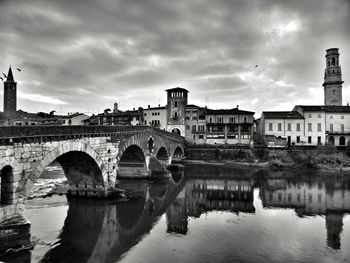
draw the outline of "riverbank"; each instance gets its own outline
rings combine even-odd
[[[323,175],[337,175],[350,176],[350,166],[320,164],[312,167],[308,167],[304,165],[300,165],[282,164],[278,165],[278,166],[273,163],[267,161],[261,162],[258,161],[254,162],[239,161],[231,160],[183,160],[182,162],[185,164],[199,164],[215,166],[220,166],[230,168],[244,168],[263,169],[284,170],[288,171],[297,169],[301,170],[305,170],[317,172]]]
[[[242,147],[238,146],[224,147],[225,146],[210,148],[192,146],[185,149],[186,159],[186,163],[199,163],[215,165],[222,165],[230,167],[247,167],[272,169],[305,169],[312,170],[327,174],[350,174],[350,157],[345,152],[340,150],[333,146],[320,146],[313,148],[294,147],[286,148],[273,148],[273,149],[265,147]]]

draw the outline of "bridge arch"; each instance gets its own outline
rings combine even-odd
[[[12,204],[13,202],[13,194],[14,190],[13,188],[14,174],[13,167],[9,165],[6,165],[1,169],[0,174],[0,185],[1,183],[0,192],[1,192],[0,197],[0,204]]]
[[[167,150],[164,146],[161,146],[158,150],[156,157],[158,160],[167,161],[169,158],[169,154]]]
[[[92,188],[102,188],[108,185],[107,171],[103,162],[97,153],[87,143],[79,142],[71,142],[67,141],[60,144],[52,150],[35,166],[30,174],[25,181],[24,190],[24,195],[27,197],[32,186],[39,178],[46,167],[56,160],[59,162],[63,169],[68,181],[71,186],[74,185],[78,189],[82,183],[87,189],[88,185]]]
[[[147,171],[146,160],[144,152],[141,147],[135,144],[132,144],[127,147],[121,154],[120,159],[119,157],[117,176],[122,177],[136,177],[145,176],[147,175]]]
[[[175,148],[172,155],[172,160],[180,160],[182,159],[184,155],[184,151],[182,147],[178,145],[176,148],[175,146]]]

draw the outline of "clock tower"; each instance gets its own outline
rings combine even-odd
[[[324,105],[333,105],[342,106],[342,86],[343,82],[342,79],[341,68],[339,64],[339,55],[338,48],[332,48],[326,50],[326,66],[323,85],[324,87]]]
[[[11,67],[10,66],[7,76],[6,80],[4,83],[4,108],[3,112],[6,119],[11,119],[15,117],[16,116],[17,100],[16,96],[17,92],[17,82],[14,81],[13,75]]]

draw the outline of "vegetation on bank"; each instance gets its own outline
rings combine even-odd
[[[263,163],[271,167],[281,168],[288,167],[293,167],[320,169],[331,171],[348,171],[350,174],[350,142],[344,150],[340,151],[336,147],[331,145],[319,146],[312,148],[293,147],[285,148],[269,148],[262,144],[251,147],[226,147],[224,146],[210,148],[189,146],[186,153],[187,159],[197,160],[201,160],[209,162],[236,162],[249,164],[258,166]]]

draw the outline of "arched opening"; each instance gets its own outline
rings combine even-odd
[[[12,204],[13,200],[13,179],[14,181],[13,172],[13,168],[9,165],[6,166],[2,168],[0,175],[1,192],[0,203],[0,204],[4,204],[9,205],[7,204]]]
[[[61,155],[56,159],[62,167],[65,175],[70,185],[80,190],[85,189],[92,189],[97,187],[95,186],[104,186],[102,172],[95,160],[91,156],[84,152],[78,151],[71,151]],[[87,191],[83,193],[87,195]]]
[[[335,141],[335,140],[333,136],[330,136],[328,139],[328,144],[330,145],[334,145]]]
[[[138,177],[147,175],[146,165],[144,153],[140,147],[136,145],[131,145],[125,150],[120,159],[118,165],[118,172],[117,176],[122,177]]]
[[[150,137],[148,141],[148,149],[150,153],[152,153],[154,148],[154,141],[152,137]]]
[[[179,160],[183,158],[183,153],[184,155],[182,148],[178,146],[175,150],[173,156],[173,160],[175,159]]]
[[[177,135],[181,135],[181,133],[180,129],[176,128],[175,128],[171,130],[171,132],[177,134]]]
[[[345,137],[343,136],[342,135],[339,139],[339,144],[340,146],[344,146],[345,144]]]
[[[64,194],[87,197],[94,197],[99,196],[103,197],[105,194],[104,188],[105,184],[102,174],[102,172],[95,159],[84,151],[77,151],[69,151],[57,157],[53,162],[44,164],[42,168],[40,176],[33,182],[35,187],[31,187],[27,193],[26,192],[28,198],[37,197],[45,197],[54,194]]]
[[[156,156],[158,160],[166,161],[170,158],[169,157],[168,153],[165,147],[161,147],[158,151],[157,156]]]

